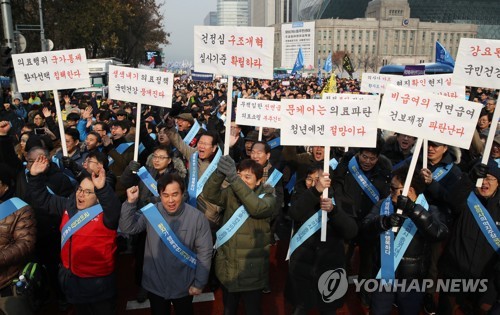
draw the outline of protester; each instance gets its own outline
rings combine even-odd
[[[134,186],[127,189],[127,200],[122,206],[122,215],[120,219],[120,228],[123,232],[134,234],[147,230],[142,287],[148,291],[152,314],[157,315],[170,314],[170,305],[173,304],[176,315],[188,315],[193,314],[192,300],[194,295],[199,295],[207,282],[211,263],[212,245],[208,221],[198,210],[183,202],[183,197],[185,190],[184,180],[178,174],[166,174],[158,179],[158,191],[160,195],[160,202],[150,204],[147,213],[144,207],[142,213],[137,212],[137,204],[140,192],[138,186]],[[169,242],[168,238],[172,238],[175,244]],[[157,227],[162,224],[162,228]]]
[[[422,201],[418,201],[416,197],[421,196],[425,188],[424,178],[418,173],[413,174],[410,187],[407,196],[402,196],[403,186],[407,178],[409,169],[405,166],[394,171],[392,175],[390,196],[385,199],[379,201],[365,218],[362,225],[362,233],[368,240],[377,237],[379,241],[373,245],[380,250],[375,251],[371,261],[376,267],[372,276],[373,278],[386,280],[389,284],[392,279],[400,280],[405,279],[409,282],[417,280],[421,287],[426,278],[430,260],[430,243],[443,240],[448,236],[448,228],[443,222],[442,215],[437,207],[427,204],[424,198],[420,197]],[[419,314],[424,295],[423,291],[400,289],[396,289],[389,292],[372,292],[370,313],[376,315],[390,314],[394,303],[398,306],[398,311],[404,314]],[[396,246],[397,235],[403,232],[401,226],[406,223],[404,232],[411,228],[412,222],[416,227],[416,231],[403,254],[399,265],[389,264],[387,260],[397,261],[393,254],[380,257],[386,245],[385,239],[388,235],[393,241],[390,246]],[[392,228],[398,228],[398,233],[391,232]],[[404,213],[400,214],[396,213],[397,209],[401,209]],[[381,276],[376,275],[382,269]]]
[[[469,174],[461,177],[448,196],[448,200],[453,214],[456,218],[448,241],[439,262],[439,271],[442,278],[447,279],[467,279],[472,280],[489,279],[487,291],[464,292],[460,290],[456,292],[440,292],[438,314],[453,314],[458,306],[465,314],[470,313],[478,314],[489,311],[498,298],[498,294],[492,283],[495,277],[494,267],[498,262],[498,248],[485,226],[489,225],[498,231],[496,222],[500,222],[500,196],[498,192],[500,176],[500,169],[497,163],[490,159],[487,164],[478,164],[474,166]],[[483,179],[481,187],[475,188],[476,180]],[[479,218],[481,212],[483,219]],[[489,214],[489,218],[483,215]]]
[[[321,275],[328,270],[335,270],[339,268],[345,268],[346,262],[344,247],[344,241],[352,238],[357,235],[358,228],[355,220],[340,209],[333,205],[330,190],[328,199],[322,197],[323,190],[330,188],[331,182],[328,173],[323,173],[322,168],[311,167],[307,173],[307,177],[297,184],[297,189],[292,197],[292,204],[289,210],[289,215],[294,221],[294,237],[289,250],[291,251],[290,262],[285,292],[285,296],[288,302],[294,306],[293,315],[306,315],[310,309],[316,308],[323,314],[336,314],[336,310],[342,306],[343,299],[336,300],[327,304],[322,297],[321,292],[317,289]],[[321,229],[316,230],[311,236],[299,238],[307,230],[312,218],[322,218],[318,214],[320,209],[327,212],[329,220],[327,225],[326,242],[320,240]],[[318,219],[312,222],[318,223]]]
[[[104,168],[82,180],[77,189],[68,199],[48,192],[45,185],[46,179],[44,172],[50,161],[43,155],[39,155],[31,166],[28,184],[30,196],[41,210],[59,217],[61,221],[60,227],[61,233],[61,258],[62,264],[59,271],[59,281],[69,303],[73,303],[77,314],[116,314],[116,279],[114,271],[116,245],[115,241],[120,213],[120,201],[110,186],[106,184],[106,177]]]
[[[272,187],[262,183],[263,167],[253,160],[242,160],[236,169],[235,162],[228,156],[222,156],[217,166],[217,171],[212,174],[204,188],[203,192],[209,201],[221,206],[225,210],[222,221],[221,231],[228,231],[227,238],[223,239],[218,237],[216,242],[217,254],[215,260],[215,270],[217,277],[222,284],[225,315],[236,315],[240,298],[243,299],[247,315],[255,315],[262,314],[261,307],[261,299],[262,291],[266,286],[269,276],[270,219],[276,215],[275,200]],[[249,216],[237,230],[231,229],[232,223],[237,215],[238,211],[245,211]],[[220,187],[225,179],[230,185],[225,188]]]

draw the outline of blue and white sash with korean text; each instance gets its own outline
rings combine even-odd
[[[451,163],[444,167],[440,166],[435,169],[432,173],[432,176],[433,180],[438,181],[438,182],[447,175],[450,170],[452,169],[453,165],[453,163]]]
[[[242,204],[233,214],[229,219],[216,233],[216,241],[213,249],[217,249],[230,239],[249,217],[248,213]],[[257,197],[262,198],[266,195],[262,194]]]
[[[394,252],[393,248],[394,244],[394,233],[391,228],[385,231],[385,232],[380,234],[380,244],[381,266],[381,279],[388,281],[395,279],[394,256]],[[394,213],[394,208],[392,203],[391,196],[388,196],[382,203],[380,209],[380,216],[388,216]]]
[[[355,157],[353,157],[349,162],[348,166],[350,171],[352,175],[358,183],[361,188],[374,204],[378,202],[380,198],[379,193],[375,186],[371,183],[359,166],[357,161]]]
[[[148,189],[155,197],[159,197],[159,195],[157,189],[157,183],[153,178],[146,168],[144,166],[139,169],[137,174],[141,180]]]
[[[197,262],[197,258],[196,254],[183,244],[177,237],[166,221],[161,215],[158,209],[151,203],[140,209],[150,224],[163,242],[173,255],[190,268],[192,269],[196,269]]]
[[[397,235],[393,245],[394,253],[394,270],[397,270],[398,266],[402,259],[413,238],[417,231],[417,227],[416,226],[411,219],[407,218],[404,222],[402,226]],[[415,203],[421,205],[425,210],[429,210],[429,206],[423,194],[420,194],[417,199]],[[381,279],[381,271],[380,269],[376,277],[377,279]]]
[[[16,197],[9,199],[4,202],[0,204],[0,221],[2,220],[16,211],[28,205],[22,200]]]
[[[294,251],[304,242],[321,229],[322,210],[320,209],[304,222],[298,230],[293,236],[290,241],[288,252],[285,260],[289,260]]]
[[[275,169],[274,169],[270,176],[268,178],[266,182],[266,184],[268,184],[274,188],[283,175],[279,170]]]
[[[61,249],[72,235],[73,235],[80,229],[97,216],[104,211],[99,203],[95,205],[86,209],[78,211],[74,216],[70,218],[66,224],[63,227],[61,231]]]
[[[183,141],[185,144],[189,145],[199,131],[201,127],[197,120],[195,120],[193,125],[192,125],[190,130],[184,138]]]
[[[193,153],[190,158],[189,173],[190,175],[188,187],[189,200],[189,204],[196,207],[196,199],[201,193],[205,184],[210,176],[216,169],[221,156],[222,156],[222,152],[219,147],[216,154],[214,158],[201,177],[198,180],[198,152]]]
[[[278,138],[275,138],[267,142],[267,143],[271,148],[272,149],[276,148],[276,147],[280,146],[280,137],[276,137]]]
[[[471,192],[467,200],[467,204],[472,214],[482,233],[486,238],[488,242],[495,252],[500,253],[500,232],[494,221],[486,208],[482,204],[479,200],[474,192]]]

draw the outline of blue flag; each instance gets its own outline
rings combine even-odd
[[[436,42],[436,53],[435,62],[445,64],[453,67],[455,66],[455,62],[454,60],[449,53],[444,47],[442,44],[437,41]]]
[[[321,75],[320,58],[318,58],[318,73],[317,84],[318,86],[322,86],[323,82],[322,76]]]
[[[331,72],[333,68],[332,63],[332,55],[330,52],[326,60],[325,61],[325,65],[324,63],[323,70],[326,72]]]
[[[304,58],[301,47],[299,49],[298,54],[296,60],[291,74],[293,75],[294,74],[298,71],[302,69],[304,66]]]

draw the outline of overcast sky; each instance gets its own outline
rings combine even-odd
[[[171,34],[170,39],[171,44],[166,46],[164,50],[165,60],[162,62],[171,61],[193,60],[193,31],[193,25],[202,25],[205,18],[210,11],[216,11],[216,6],[217,0],[157,0],[158,3],[164,3],[161,11],[164,17],[164,22],[165,30]]]

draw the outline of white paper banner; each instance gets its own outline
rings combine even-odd
[[[329,99],[282,99],[281,104],[281,145],[290,145],[343,146],[356,147],[376,147],[378,107],[380,99],[379,95],[365,95],[331,94]]]
[[[194,26],[194,70],[198,72],[212,73],[214,74],[240,76],[265,79],[273,79],[274,32],[274,28],[266,27],[245,27],[223,26]]]
[[[79,88],[90,87],[90,80],[86,54],[84,49],[67,50],[43,52],[34,53],[16,54],[12,55],[13,63],[19,92],[24,92]]]
[[[243,99],[239,98],[237,102],[236,119],[236,124],[241,125],[267,127],[280,128],[281,120],[280,116],[281,112],[281,103],[277,101],[250,99]]]
[[[454,69],[453,75],[454,83],[463,85],[481,87],[485,87],[498,89],[500,86],[500,40],[477,39],[467,38],[461,38]]]
[[[379,128],[401,133],[467,149],[469,149],[472,138],[480,112],[482,108],[481,104],[471,102],[459,99],[449,98],[417,90],[389,85],[385,92],[379,114],[378,123]]]
[[[112,99],[171,108],[172,105],[173,85],[173,73],[162,72],[151,70],[114,66],[109,66],[109,97]]]
[[[363,73],[361,84],[361,91],[371,93],[384,93],[385,89],[389,84],[393,84],[397,86],[421,90],[448,97],[465,99],[465,86],[455,84],[452,78],[452,74],[422,75],[418,76],[405,76],[370,73]]]

